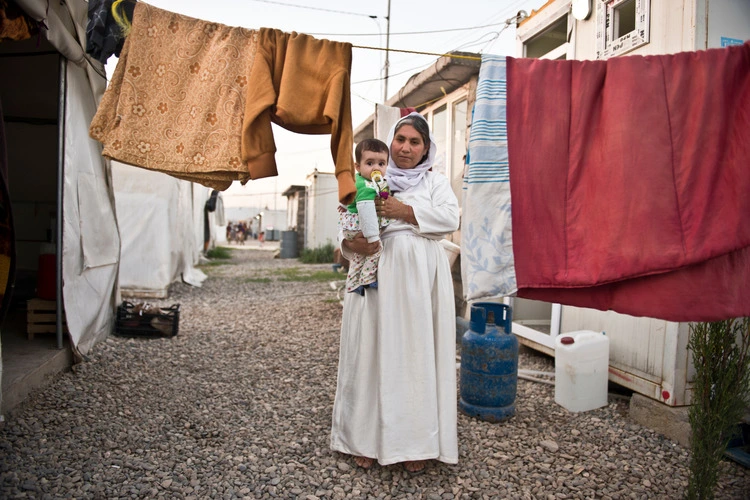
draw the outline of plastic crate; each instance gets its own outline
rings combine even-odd
[[[746,468],[750,468],[750,423],[740,423],[737,428],[735,434],[730,440],[724,453],[725,456],[744,466]]]
[[[180,303],[165,308],[142,303],[136,304],[126,301],[118,306],[115,327],[114,335],[129,337],[173,337],[177,335],[179,330],[179,313]]]

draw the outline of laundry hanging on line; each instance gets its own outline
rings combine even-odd
[[[750,315],[750,113],[750,42],[740,46],[656,56],[627,56],[601,61],[559,61],[507,58],[507,112],[514,263],[519,297],[676,321],[710,321]]]
[[[467,154],[467,170],[463,180],[461,244],[461,267],[464,296],[470,301],[514,295],[517,290],[513,250],[511,210],[511,192],[509,172],[506,109],[506,56],[484,55],[480,65]]]
[[[126,36],[124,32],[126,28],[118,23],[116,19],[128,20],[132,19],[134,7],[137,0],[88,0],[88,20],[86,30],[86,52],[104,65],[112,55],[119,56],[123,47]]]
[[[130,28],[133,10],[136,0],[89,0],[87,32],[87,52],[105,64],[111,55],[119,56],[126,34]],[[352,45],[352,48],[412,54],[427,55],[477,61],[481,60],[481,56],[467,53],[452,52],[448,53],[441,53],[402,49],[356,45]],[[0,0],[0,9],[2,6],[2,0]]]
[[[104,144],[103,155],[125,163],[153,170],[222,190],[236,180],[240,182],[277,175],[272,122],[294,132],[312,134],[331,134],[331,148],[341,203],[349,202],[354,194],[350,89],[351,45],[266,28],[252,30],[208,22],[156,8],[139,1],[134,8],[131,31],[124,44],[117,67],[90,127],[90,135]]]

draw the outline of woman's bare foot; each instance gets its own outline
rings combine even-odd
[[[426,460],[418,460],[416,461],[410,461],[404,462],[404,468],[409,472],[418,472],[424,469],[426,464]]]
[[[360,456],[354,456],[354,460],[357,465],[358,466],[364,469],[368,469],[373,465],[374,461],[374,459],[372,458]]]

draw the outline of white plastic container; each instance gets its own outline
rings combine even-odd
[[[609,357],[609,340],[604,333],[585,330],[558,335],[555,340],[555,402],[572,412],[581,412],[607,406]]]

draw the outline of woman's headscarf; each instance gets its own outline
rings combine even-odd
[[[389,155],[389,165],[386,174],[386,179],[391,190],[396,191],[403,191],[418,184],[427,172],[433,165],[436,156],[437,146],[431,131],[429,137],[430,142],[427,156],[423,161],[413,168],[409,169],[403,169],[398,167],[394,162],[391,155]],[[420,119],[427,124],[426,120],[420,113],[413,112],[402,118],[390,129],[386,143],[390,150],[397,128],[405,119],[412,118]]]

